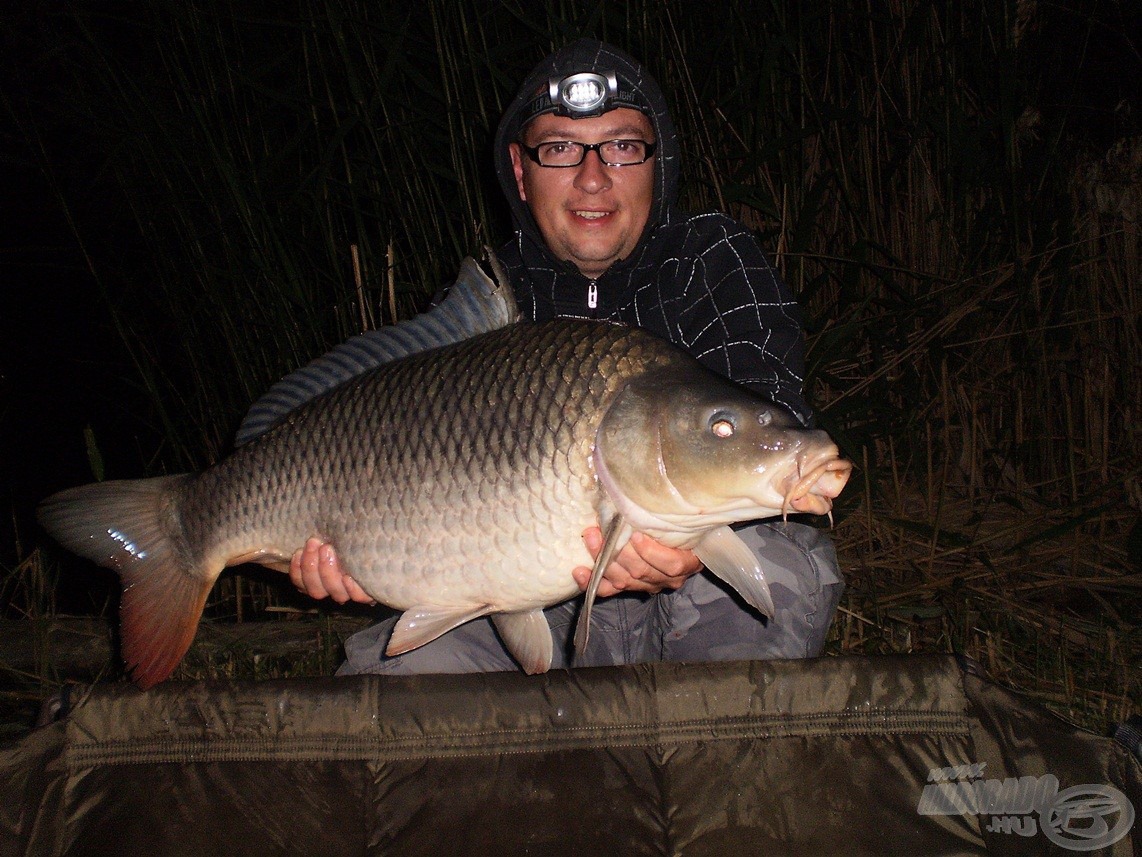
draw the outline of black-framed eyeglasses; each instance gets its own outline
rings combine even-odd
[[[593,144],[589,144],[573,141],[554,141],[544,142],[532,147],[520,142],[521,149],[535,162],[544,167],[566,168],[577,166],[582,163],[588,152],[595,151],[604,165],[619,166],[635,165],[643,163],[653,155],[657,147],[657,143],[634,139],[617,139]]]

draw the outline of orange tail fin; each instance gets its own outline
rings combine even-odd
[[[47,498],[37,510],[43,527],[66,548],[120,574],[122,589],[120,620],[123,658],[136,684],[145,689],[167,678],[185,654],[194,637],[207,595],[222,569],[205,568],[181,535],[174,492],[186,475],[131,481],[111,481],[73,488]]]

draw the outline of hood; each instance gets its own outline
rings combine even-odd
[[[547,249],[527,205],[519,199],[508,146],[517,140],[523,121],[530,116],[538,94],[546,91],[549,79],[582,72],[616,72],[620,93],[635,103],[617,106],[641,106],[652,122],[658,144],[654,159],[654,193],[651,212],[639,244],[631,256],[616,265],[624,267],[639,256],[651,232],[662,222],[676,198],[679,176],[679,147],[676,133],[663,95],[658,85],[631,56],[613,46],[591,39],[580,39],[543,59],[525,79],[499,125],[494,144],[495,169],[502,189],[510,205],[515,226],[532,244]],[[554,264],[574,267],[571,263],[557,262],[551,257]]]

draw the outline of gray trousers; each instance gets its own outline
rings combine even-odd
[[[576,598],[545,610],[555,643],[552,667],[598,666],[657,661],[704,661],[805,658],[819,655],[844,587],[831,540],[819,530],[802,524],[781,521],[750,526],[737,533],[763,561],[776,609],[775,619],[767,621],[746,604],[726,585],[707,572],[692,576],[680,589],[653,595],[624,593],[595,602],[589,643],[585,654],[576,657],[570,645],[582,598]],[[394,658],[383,654],[397,616],[355,634],[346,641],[347,658],[337,675],[493,672],[518,670],[518,665],[504,649],[489,618],[469,622],[419,648]]]

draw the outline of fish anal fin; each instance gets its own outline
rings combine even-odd
[[[553,655],[553,642],[550,627],[542,610],[536,609],[525,612],[494,614],[491,618],[505,646],[526,673],[530,675],[547,672],[550,668]]]
[[[493,608],[487,605],[481,605],[476,607],[467,606],[458,608],[454,607],[445,608],[424,606],[413,607],[405,611],[395,625],[385,652],[388,656],[400,655],[426,644],[464,623],[492,612]]]
[[[752,606],[768,618],[772,618],[776,612],[768,583],[758,558],[730,527],[722,526],[707,533],[693,550],[709,571],[730,585]]]

